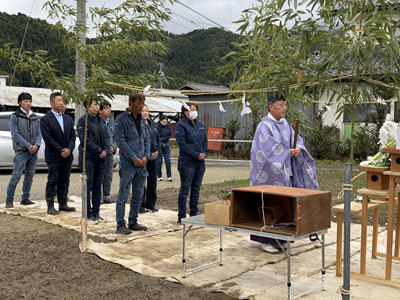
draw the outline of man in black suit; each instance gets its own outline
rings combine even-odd
[[[50,95],[50,104],[53,109],[41,118],[40,127],[45,145],[45,160],[48,166],[48,180],[46,186],[46,200],[49,214],[58,214],[58,212],[54,207],[54,198],[56,194],[60,211],[75,211],[75,208],[67,206],[67,196],[69,185],[69,181],[73,158],[72,152],[75,147],[76,135],[72,118],[62,113],[64,105],[63,98],[59,92],[55,92]]]

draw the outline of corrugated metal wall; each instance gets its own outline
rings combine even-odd
[[[252,123],[252,119],[250,115],[240,116],[240,111],[237,111],[237,106],[241,103],[237,101],[230,103],[222,103],[223,106],[227,113],[220,112],[218,103],[206,104],[198,104],[199,108],[198,114],[199,114],[198,118],[206,127],[208,131],[208,126],[221,127],[226,127],[226,125],[229,121],[238,117],[241,127],[235,139],[247,139],[246,134],[245,126],[250,126]],[[217,101],[228,100],[224,95],[204,95],[194,96],[190,95],[188,100],[197,101]],[[307,105],[303,106],[299,104],[294,107],[304,112],[304,115],[309,116],[309,122],[311,123],[314,117],[314,112],[313,105]],[[250,98],[250,103],[252,101]]]

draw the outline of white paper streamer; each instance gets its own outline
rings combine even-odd
[[[396,138],[398,125],[397,123],[391,121],[391,115],[389,114],[387,114],[386,119],[379,131],[379,139],[380,139],[378,143],[379,144],[383,147],[387,142],[388,139],[392,138]]]
[[[246,93],[244,93],[244,95],[242,99],[243,108],[241,112],[241,114],[242,118],[245,114],[248,114],[252,112],[250,108],[247,106],[250,105],[248,101],[246,104]]]
[[[149,90],[151,86],[152,85],[147,85],[144,89],[144,95],[146,96],[150,96],[151,94]]]
[[[189,111],[192,109],[187,105],[185,101],[182,100],[182,103],[185,109],[187,109]]]
[[[226,111],[223,107],[221,102],[219,102],[219,110],[222,112],[226,112]]]
[[[383,100],[385,99],[379,98],[378,97],[377,102],[382,105],[386,105],[386,102]]]
[[[329,106],[324,103],[323,106],[328,110],[326,111],[330,111],[330,106]]]

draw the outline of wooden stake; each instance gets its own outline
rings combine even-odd
[[[86,219],[84,218],[82,218],[82,251],[85,251],[87,248],[87,234]]]

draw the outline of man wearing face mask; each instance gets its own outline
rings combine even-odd
[[[195,216],[198,212],[198,201],[200,188],[205,170],[205,159],[208,153],[208,141],[204,125],[199,121],[196,120],[198,115],[197,113],[198,107],[196,103],[183,103],[181,110],[185,117],[176,125],[175,136],[179,149],[178,170],[180,173],[181,185],[178,200],[178,206],[179,210],[178,217],[178,223],[181,223],[181,219],[186,217],[186,201],[190,189],[190,199],[189,203],[190,209],[190,216]]]

